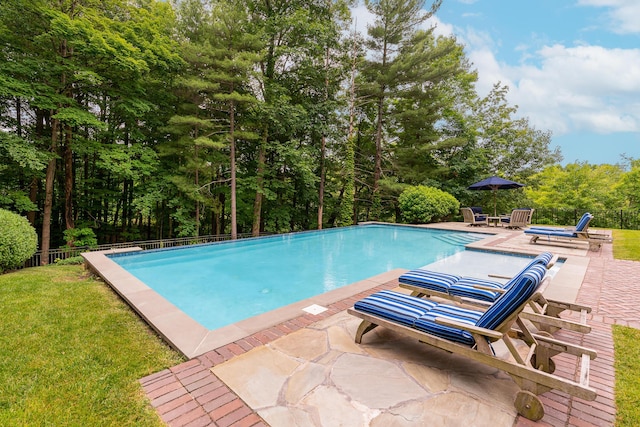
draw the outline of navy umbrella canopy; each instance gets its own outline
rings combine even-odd
[[[522,187],[525,185],[520,183],[519,183],[498,177],[499,176],[492,176],[483,180],[473,184],[468,187],[469,190],[489,190],[493,191],[494,197],[494,216],[496,216],[496,194],[497,190],[502,189],[512,189]]]

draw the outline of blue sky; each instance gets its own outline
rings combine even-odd
[[[453,35],[464,45],[467,56],[478,73],[477,92],[484,97],[496,82],[509,86],[509,103],[518,106],[518,116],[527,117],[531,125],[539,130],[552,132],[552,147],[560,147],[565,164],[578,161],[596,164],[622,162],[622,154],[640,160],[640,0],[445,0],[433,20],[438,34]],[[354,10],[359,28],[363,29],[361,22],[369,22],[362,6]]]

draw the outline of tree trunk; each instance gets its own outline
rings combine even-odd
[[[260,145],[257,170],[257,187],[254,205],[253,215],[252,236],[256,237],[260,235],[261,213],[263,194],[264,179],[266,156],[267,129],[265,127],[263,135],[263,138]]]
[[[232,99],[230,102],[230,109],[229,113],[230,117],[230,155],[231,189],[230,193],[231,201],[230,199],[231,209],[231,239],[233,240],[237,239],[237,211],[236,188],[236,167],[235,138],[234,134],[235,128],[235,104]]]
[[[317,216],[318,224],[317,229],[321,230],[323,226],[323,204],[324,198],[325,176],[325,167],[326,145],[326,139],[323,134],[321,138],[320,169],[320,180],[318,194],[318,212]]]
[[[200,222],[200,207],[198,198],[198,194],[196,194],[195,209],[195,237],[199,236]],[[195,186],[198,190],[199,193],[199,168],[200,167],[196,166],[195,171]],[[195,152],[194,156],[197,162],[198,156],[198,148],[197,143],[194,148]],[[198,132],[196,129],[196,139],[198,136]]]
[[[41,265],[47,265],[48,263],[50,245],[51,229],[51,221],[53,202],[53,197],[54,183],[56,168],[56,157],[52,156],[48,163],[45,181],[45,198],[43,210],[42,235],[41,250]],[[52,119],[52,131],[50,151],[55,154],[57,144],[59,123],[57,119]]]

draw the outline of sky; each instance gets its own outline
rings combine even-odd
[[[527,117],[534,129],[552,132],[551,148],[559,147],[563,157],[561,164],[584,162],[592,164],[614,164],[624,162],[623,156],[640,159],[640,0],[443,0],[442,6],[431,21],[437,34],[456,37],[457,41],[464,46],[467,57],[478,74],[477,93],[485,97],[497,82],[509,87],[508,103],[519,108],[516,117]],[[373,22],[363,6],[353,9],[359,31],[366,32],[366,22]]]

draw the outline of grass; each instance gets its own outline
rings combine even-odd
[[[615,390],[615,398],[617,410],[616,419],[616,427],[634,427],[640,425],[640,385],[640,377],[638,373],[640,369],[640,330],[614,324],[613,329],[614,349],[615,353],[614,364],[616,381]],[[640,261],[640,230],[613,230],[613,254],[615,259]]]
[[[82,266],[50,266],[27,269],[0,276],[0,410],[0,425],[74,425],[163,426],[162,422],[148,403],[138,382],[140,378],[181,362],[182,357],[166,345],[102,282],[84,277]]]
[[[620,259],[636,261],[640,261],[640,237],[640,231],[636,230],[613,230],[612,236],[614,241],[613,248],[613,254],[615,259]]]
[[[640,391],[640,351],[640,330],[633,328],[617,325],[613,326],[614,349],[615,353],[614,362],[616,380],[615,391],[615,399],[617,408],[616,423],[616,427],[634,427],[640,425]]]

